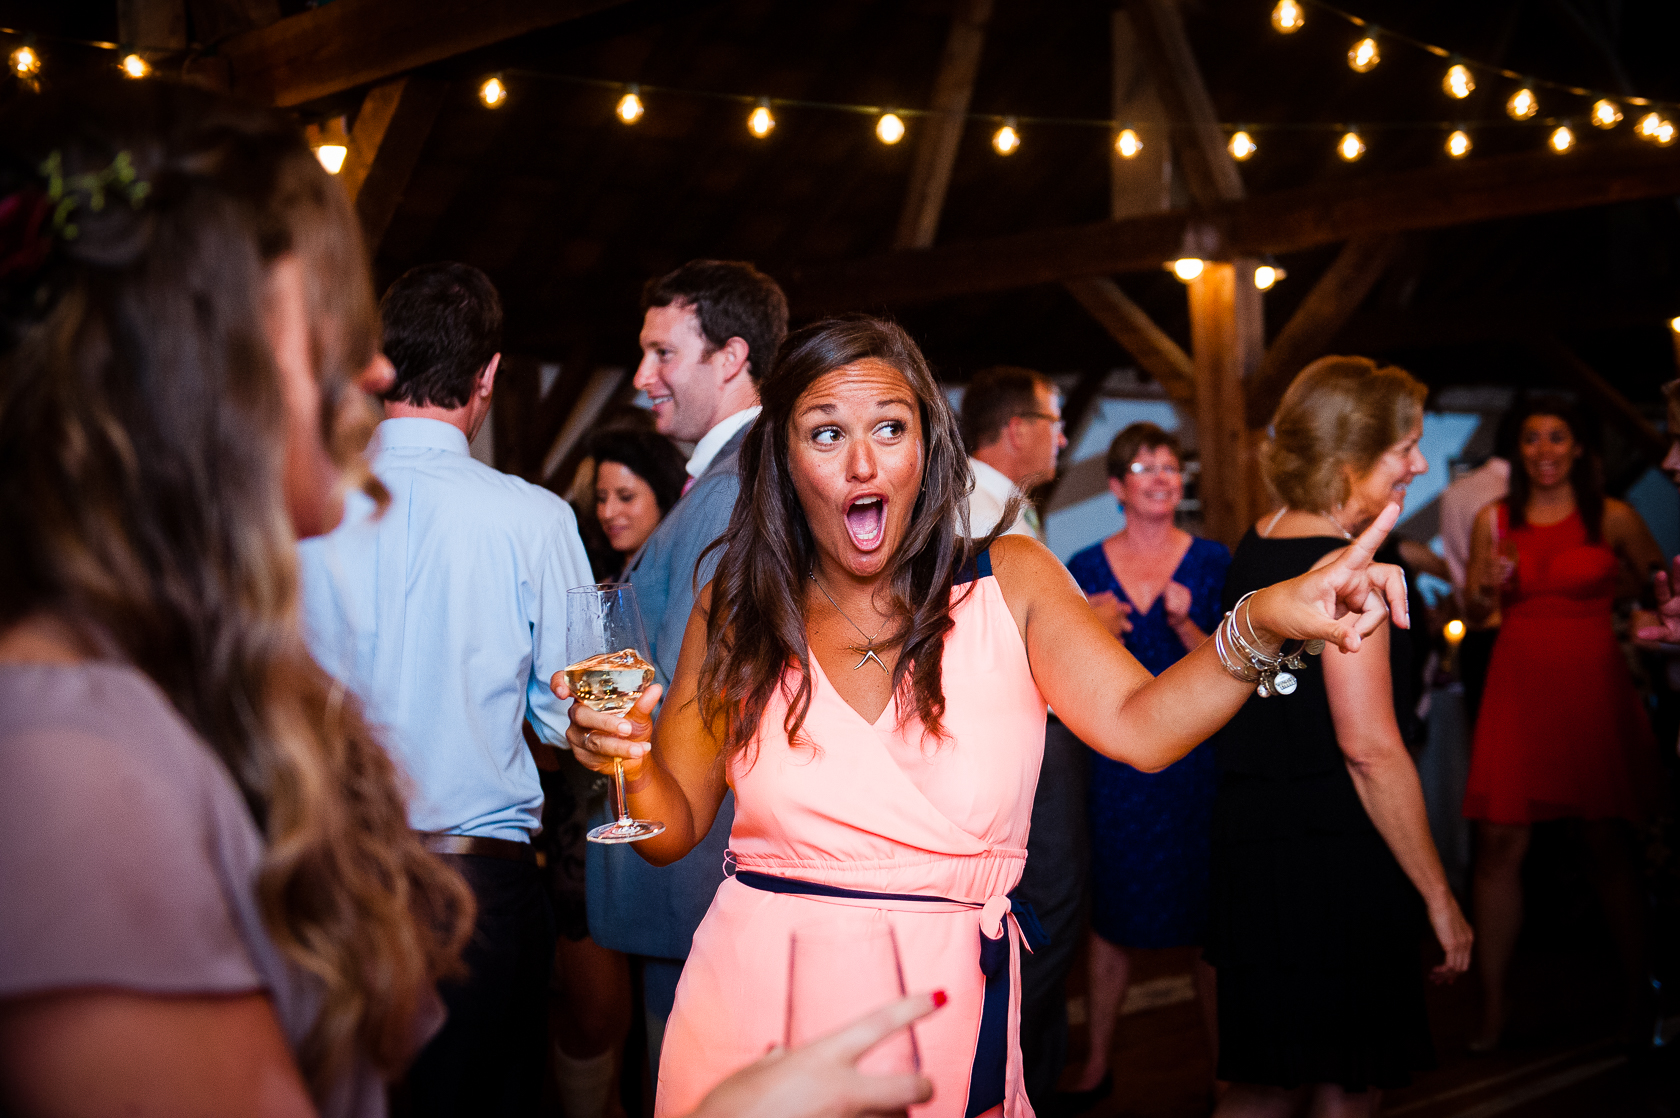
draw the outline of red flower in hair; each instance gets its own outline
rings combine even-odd
[[[40,266],[51,252],[53,241],[49,221],[52,204],[46,193],[34,185],[27,185],[0,199],[0,280],[30,273]]]

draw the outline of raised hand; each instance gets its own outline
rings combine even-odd
[[[629,710],[621,713],[602,713],[575,701],[571,704],[566,738],[574,757],[587,768],[597,772],[612,773],[615,758],[623,761],[625,781],[632,784],[640,774],[644,760],[651,749],[653,714],[664,691],[659,684],[650,684]],[[572,698],[563,670],[551,676],[550,689],[558,699],[568,700]]]
[[[1174,581],[1169,581],[1163,591],[1163,606],[1169,626],[1177,627],[1187,620],[1193,599],[1192,592],[1186,587]]]
[[[1132,607],[1118,598],[1114,593],[1105,591],[1090,595],[1088,601],[1093,612],[1110,634],[1117,638],[1123,638],[1132,628],[1130,617]]]
[[[1675,596],[1674,587],[1680,580],[1680,558],[1675,558],[1672,573],[1658,571],[1654,577],[1654,585],[1658,608],[1656,615],[1657,623],[1643,626],[1636,631],[1637,638],[1643,641],[1680,644],[1680,596]]]
[[[932,1098],[932,1085],[923,1075],[867,1075],[857,1071],[856,1062],[874,1045],[945,1003],[943,994],[918,994],[891,1003],[833,1034],[792,1051],[778,1049],[729,1077],[709,1094],[690,1118],[860,1118],[867,1115],[903,1114],[908,1107]]]
[[[1265,588],[1250,598],[1248,622],[1260,637],[1279,642],[1290,639],[1323,640],[1349,653],[1356,651],[1364,639],[1390,618],[1401,628],[1410,628],[1405,577],[1400,567],[1372,562],[1374,555],[1400,516],[1400,505],[1391,503],[1363,533],[1349,544],[1337,560],[1288,581]]]

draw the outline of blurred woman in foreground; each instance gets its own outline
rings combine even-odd
[[[472,895],[409,831],[394,769],[356,706],[309,657],[298,629],[295,539],[331,529],[341,516],[345,474],[366,436],[356,384],[389,383],[359,231],[349,206],[288,119],[183,87],[146,81],[33,99],[0,124],[0,351],[0,793],[0,1108],[12,1113],[384,1114],[385,1090],[442,1018],[434,981],[454,968],[472,920]]]

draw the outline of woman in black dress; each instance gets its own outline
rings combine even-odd
[[[1298,692],[1286,700],[1252,698],[1214,739],[1220,781],[1214,811],[1207,957],[1218,974],[1219,1078],[1233,1083],[1216,1112],[1221,1117],[1297,1114],[1362,1116],[1376,1113],[1381,1089],[1401,1086],[1433,1060],[1417,954],[1425,915],[1445,953],[1436,979],[1449,979],[1468,967],[1471,933],[1451,893],[1429,833],[1419,782],[1396,721],[1392,665],[1405,663],[1410,635],[1390,625],[1350,655],[1331,648],[1298,671]],[[1283,506],[1249,531],[1237,550],[1224,590],[1227,610],[1249,591],[1327,563],[1390,502],[1403,502],[1407,484],[1428,467],[1418,450],[1425,388],[1404,372],[1360,358],[1326,357],[1301,372],[1281,403],[1261,463]]]

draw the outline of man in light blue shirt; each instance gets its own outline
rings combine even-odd
[[[478,921],[464,958],[470,976],[441,987],[450,1018],[417,1059],[406,1080],[411,1112],[418,1115],[507,1114],[526,1118],[539,1107],[546,1049],[546,991],[556,933],[530,842],[540,825],[542,794],[535,763],[521,733],[526,720],[545,743],[563,744],[567,710],[546,685],[566,661],[565,591],[594,582],[570,507],[549,491],[491,469],[469,456],[468,445],[489,414],[501,336],[501,303],[487,276],[464,264],[436,264],[413,269],[394,283],[381,304],[385,351],[397,374],[370,451],[372,469],[392,495],[382,517],[366,499],[351,504],[339,529],[300,547],[306,632],[316,659],[360,699],[409,783],[409,824],[466,877],[479,903]]]

